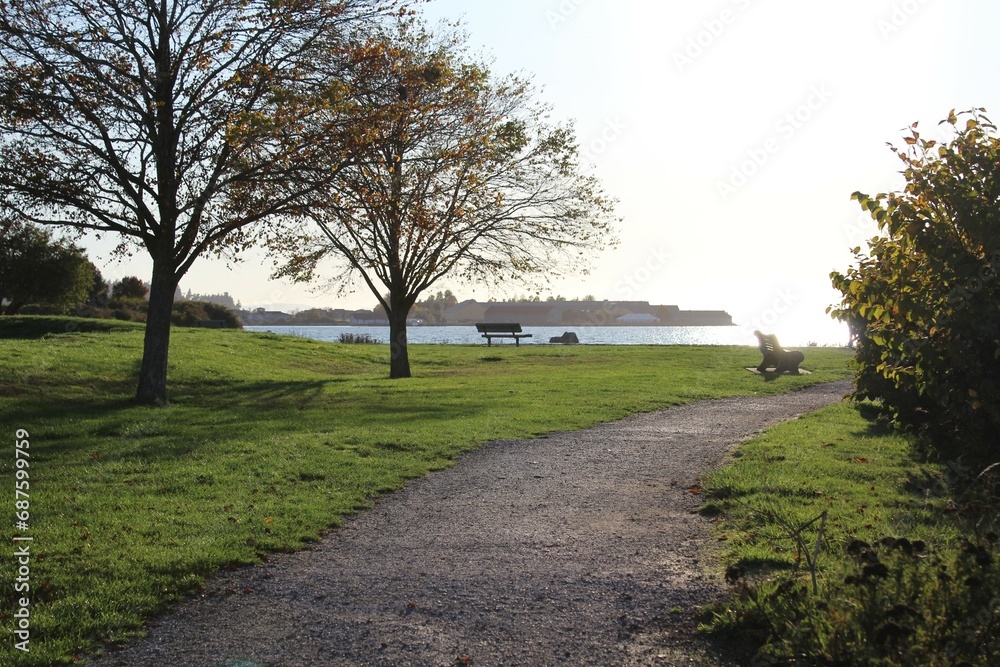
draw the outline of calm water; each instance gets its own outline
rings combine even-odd
[[[651,326],[561,327],[525,326],[523,332],[532,334],[532,338],[521,339],[521,344],[548,344],[549,339],[566,331],[576,332],[582,344],[629,345],[672,345],[687,344],[710,345],[757,345],[756,338],[742,327],[655,327]],[[383,343],[389,340],[389,327],[365,326],[246,326],[246,330],[297,336],[324,341],[338,342],[342,333],[366,335]],[[408,342],[418,344],[481,344],[485,341],[473,326],[410,326],[408,330]],[[784,345],[805,345],[810,342],[822,344],[843,344],[842,342],[811,339],[800,341],[789,339],[787,343],[782,339]],[[511,339],[494,339],[493,344],[514,344]]]

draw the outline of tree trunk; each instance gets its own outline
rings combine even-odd
[[[163,262],[155,260],[149,295],[148,311],[145,332],[143,355],[136,398],[140,404],[167,405],[167,393],[166,384],[171,318],[176,282],[172,269]]]
[[[411,377],[408,355],[406,321],[410,309],[398,304],[392,304],[391,309],[387,312],[390,328],[390,347],[391,351],[390,370],[390,379]]]

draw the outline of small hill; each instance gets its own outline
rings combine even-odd
[[[139,331],[144,329],[145,323],[106,319],[97,319],[67,316],[6,316],[0,317],[0,339],[26,339],[41,338],[48,335],[75,333],[106,332]]]

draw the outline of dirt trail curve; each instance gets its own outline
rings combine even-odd
[[[725,663],[692,637],[691,610],[722,590],[717,576],[712,573],[714,540],[706,520],[695,512],[700,499],[690,491],[698,473],[719,464],[734,445],[769,426],[838,401],[850,388],[844,381],[773,397],[745,397],[701,402],[637,416],[582,431],[553,434],[545,439],[495,442],[463,457],[456,466],[414,481],[346,523],[314,547],[212,579],[204,597],[187,601],[155,623],[149,635],[92,663],[95,667],[164,665],[200,667],[301,666],[513,666],[708,665]]]

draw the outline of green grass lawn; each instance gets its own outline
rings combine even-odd
[[[0,664],[57,665],[105,643],[127,640],[152,615],[197,589],[206,577],[224,567],[257,562],[268,553],[296,549],[407,480],[449,465],[462,453],[493,439],[527,438],[555,430],[577,429],[639,412],[706,398],[782,391],[848,376],[849,354],[837,349],[809,349],[803,366],[813,374],[767,381],[742,369],[760,361],[756,348],[572,346],[411,346],[414,379],[388,380],[388,346],[339,344],[229,330],[174,329],[172,337],[168,408],[137,407],[132,401],[142,345],[142,325],[63,318],[1,318],[0,331],[0,427],[9,444],[2,460],[4,501],[10,508],[14,500],[15,432],[22,428],[30,435],[30,528],[25,534],[4,523],[4,544],[11,544],[12,533],[31,535],[31,653],[14,651],[11,612],[18,600],[8,567],[3,568]]]
[[[975,507],[956,504],[949,484],[963,472],[958,461],[949,466],[915,462],[909,438],[882,429],[863,417],[864,406],[844,402],[771,429],[738,450],[733,464],[704,476],[705,514],[719,518],[718,537],[723,543],[734,596],[714,608],[709,628],[740,643],[758,665],[993,665],[1000,664],[1000,587],[995,514],[966,513]]]

